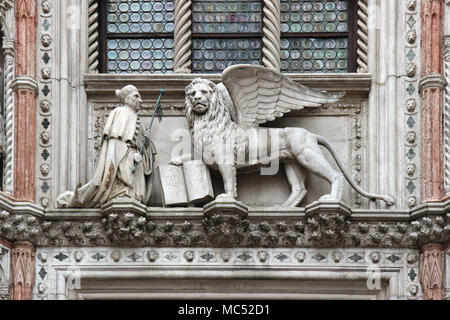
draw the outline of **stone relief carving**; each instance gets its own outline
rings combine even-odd
[[[14,215],[6,211],[0,212],[0,235],[11,241],[29,241],[40,247],[52,247],[73,246],[77,247],[120,246],[126,245],[134,247],[148,246],[155,247],[200,247],[204,246],[217,247],[252,247],[256,248],[269,247],[322,247],[327,248],[340,247],[349,248],[353,247],[366,248],[415,248],[427,243],[446,243],[450,241],[450,227],[448,219],[442,216],[431,218],[426,217],[413,221],[388,221],[381,223],[373,219],[369,221],[360,221],[352,219],[345,207],[331,208],[326,204],[306,208],[306,213],[293,218],[284,217],[280,219],[253,217],[228,212],[219,206],[205,215],[204,219],[188,218],[181,221],[175,217],[163,219],[152,219],[150,215],[142,215],[125,209],[103,214],[103,218],[88,219],[56,219],[46,220],[27,214]]]
[[[123,104],[115,109],[109,115],[103,130],[100,156],[92,180],[73,192],[68,191],[60,195],[56,201],[57,207],[99,207],[115,197],[127,197],[138,200],[144,204],[148,202],[151,192],[151,175],[153,171],[155,150],[150,138],[151,130],[142,128],[140,120],[136,113],[141,107],[142,101],[138,91],[133,85],[128,85],[120,90],[116,90],[116,94]]]
[[[343,95],[325,93],[296,84],[280,73],[260,66],[246,65],[236,65],[226,69],[222,76],[223,84],[216,86],[213,82],[199,78],[194,80],[186,89],[186,115],[191,131],[195,155],[201,157],[206,164],[220,172],[224,182],[225,193],[217,196],[217,199],[235,199],[237,195],[236,182],[236,173],[265,166],[280,162],[284,165],[292,193],[282,206],[297,206],[306,194],[304,183],[305,177],[302,167],[327,180],[331,185],[331,192],[320,199],[327,201],[338,201],[342,198],[344,181],[344,177],[358,193],[371,199],[381,199],[391,206],[395,203],[393,197],[367,193],[358,186],[338,159],[332,146],[326,139],[300,128],[277,129],[273,128],[257,128],[261,124],[273,120],[292,110],[302,110],[305,106],[318,107],[325,103],[336,102]],[[335,171],[325,159],[318,145],[324,146],[333,156],[342,172]],[[172,159],[171,164],[179,165],[191,159],[192,155],[187,154]],[[267,154],[269,139],[271,144],[271,155]],[[231,110],[235,110],[237,117],[233,119]],[[262,134],[267,139],[259,139]],[[267,152],[260,156],[262,150]]]
[[[420,245],[427,243],[441,243],[439,242],[445,243],[450,242],[450,225],[447,217],[441,216],[431,216],[429,217],[424,217],[412,222],[413,230],[414,231],[410,233],[410,237]]]
[[[41,38],[41,42],[44,47],[48,47],[50,46],[52,42],[52,38],[50,34],[42,34]]]

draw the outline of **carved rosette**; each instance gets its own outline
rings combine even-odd
[[[35,274],[34,270],[35,258],[35,248],[30,242],[18,242],[13,245],[11,253],[12,286],[11,291],[12,299],[17,300],[32,300],[32,289],[34,284]]]
[[[404,152],[405,175],[404,176],[404,206],[410,208],[416,207],[419,203],[420,197],[420,185],[418,169],[420,166],[418,165],[420,149],[419,139],[410,139],[413,135],[417,137],[417,133],[419,130],[419,117],[418,110],[420,110],[418,106],[420,99],[418,95],[418,90],[419,82],[417,68],[419,61],[418,57],[420,52],[418,45],[420,42],[416,29],[420,18],[417,9],[417,2],[409,0],[406,6],[406,25],[407,31],[405,37],[405,50],[406,54],[405,59],[405,73],[407,76],[405,79],[405,95],[406,99],[405,110],[405,123],[407,134],[405,135]]]
[[[357,23],[358,25],[358,29],[357,33],[358,37],[357,42],[358,47],[357,52],[358,56],[357,61],[358,66],[357,71],[360,73],[364,73],[368,72],[368,5],[367,0],[358,0],[358,8],[357,12],[358,18]]]
[[[271,69],[280,70],[280,41],[281,35],[280,26],[281,22],[280,11],[280,0],[264,0],[264,17],[263,22],[264,26],[263,31],[264,35],[263,40],[264,45],[263,50],[263,65]]]
[[[53,35],[52,31],[53,25],[53,13],[55,5],[54,0],[45,0],[40,2],[39,11],[39,25],[44,26],[38,30],[41,34],[39,44],[39,52],[38,65],[41,71],[39,75],[38,80],[40,90],[39,94],[38,113],[39,111],[38,124],[39,128],[37,160],[40,169],[37,173],[36,191],[38,203],[45,208],[48,207],[50,198],[51,188],[50,189],[52,174],[51,168],[52,158],[52,148],[53,144],[52,133],[52,112],[53,80],[51,77],[51,70],[55,70],[55,60],[53,54]]]
[[[88,43],[88,57],[89,73],[98,73],[98,67],[99,63],[98,59],[99,55],[99,31],[98,0],[89,0],[88,5],[88,36],[89,34]]]
[[[176,0],[175,7],[175,16],[174,39],[174,73],[190,73],[191,59],[191,1],[189,0],[186,1],[182,0]]]
[[[424,247],[420,259],[420,280],[421,282],[425,300],[442,300],[444,296],[443,292],[444,268],[444,254],[443,247],[439,245],[432,244]]]

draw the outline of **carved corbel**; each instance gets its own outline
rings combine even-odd
[[[218,201],[216,200],[204,206],[203,210],[205,218],[203,220],[203,226],[210,242],[214,244],[227,246],[232,245],[236,245],[243,242],[249,226],[249,222],[247,218],[248,212],[248,207],[236,200],[230,201]]]
[[[309,242],[318,246],[330,246],[330,247],[342,245],[348,231],[350,223],[349,219],[351,215],[351,209],[343,203],[336,203],[317,201],[305,207],[306,217],[306,229],[309,236]]]
[[[102,221],[106,236],[110,239],[113,244],[122,245],[139,245],[144,243],[144,238],[147,231],[146,206],[135,200],[128,198],[123,198],[119,197],[114,199],[102,206],[102,213],[103,217]]]

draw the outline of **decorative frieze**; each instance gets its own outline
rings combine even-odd
[[[406,72],[405,85],[405,95],[406,99],[405,112],[406,136],[405,134],[404,155],[405,171],[404,188],[406,207],[413,208],[418,205],[418,199],[420,199],[420,193],[419,186],[420,184],[418,171],[419,151],[420,150],[417,136],[418,132],[419,115],[417,108],[419,98],[416,90],[419,86],[418,72],[417,72],[419,60],[418,56],[419,50],[418,48],[419,42],[417,31],[417,26],[419,18],[417,3],[415,0],[407,0],[406,5],[405,26],[407,30],[406,36],[405,74]]]
[[[39,95],[38,106],[39,104],[38,117],[38,147],[36,169],[37,167],[36,197],[39,204],[45,208],[48,207],[51,196],[51,190],[50,186],[52,175],[51,166],[53,153],[52,150],[53,143],[52,134],[53,129],[52,120],[52,102],[54,94],[52,71],[55,67],[55,61],[53,53],[53,9],[54,4],[53,0],[41,0],[39,12],[39,26],[38,33],[40,34],[39,57],[37,62],[40,70],[40,74],[38,80],[38,85],[41,91]]]
[[[237,278],[241,285],[248,277],[248,272],[241,270],[251,268],[252,277],[276,280],[284,279],[289,273],[289,281],[303,280],[332,279],[336,280],[351,279],[362,283],[368,294],[374,294],[383,290],[389,294],[384,298],[401,299],[422,299],[422,293],[419,283],[419,261],[410,259],[411,255],[417,257],[419,252],[415,250],[395,249],[347,249],[343,248],[329,249],[287,248],[223,248],[194,247],[176,248],[170,247],[152,248],[148,247],[138,248],[74,248],[62,247],[60,248],[38,248],[35,271],[36,284],[33,293],[34,299],[56,299],[83,298],[86,283],[85,279],[96,279],[96,271],[111,282],[118,277],[122,279],[132,278],[138,269],[140,282],[151,278],[153,282],[163,275],[160,270],[164,270],[165,282],[176,266],[177,279],[185,279],[180,283],[189,286],[190,273],[196,275],[195,286],[182,292],[193,292],[199,291],[215,292],[216,287],[210,287],[211,283],[230,282],[230,277]],[[235,288],[229,283],[226,288],[229,295],[233,290],[242,291],[242,288]],[[259,287],[264,280],[255,280],[254,285]],[[179,275],[182,270],[189,270],[185,277]],[[210,278],[213,274],[208,271],[214,267],[214,282]],[[377,285],[377,283],[389,286],[389,290]],[[286,272],[280,273],[279,268],[283,268]],[[107,279],[104,270],[108,271]],[[302,286],[303,293],[306,288]]]

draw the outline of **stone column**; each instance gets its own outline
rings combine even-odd
[[[12,245],[11,260],[11,277],[12,281],[11,286],[11,298],[14,300],[32,300],[32,291],[34,283],[35,267],[35,249],[34,245],[28,242],[17,242]]]
[[[263,48],[263,65],[269,68],[280,71],[280,45],[281,33],[280,29],[281,21],[281,17],[280,0],[264,0],[264,16],[263,23],[264,27],[263,30],[264,35],[263,40],[264,47]]]
[[[191,73],[191,4],[191,0],[176,0],[175,5],[175,19],[174,42],[174,73]]]
[[[35,168],[36,146],[36,101],[37,87],[35,79],[36,77],[36,32],[37,10],[36,0],[16,0],[15,5],[16,37],[16,63],[15,68],[16,78],[13,84],[15,92],[15,141],[16,141],[14,154],[15,158],[14,173],[14,197],[19,200],[35,202]]]
[[[443,94],[446,81],[443,75],[443,24],[442,20],[443,14],[443,0],[421,0],[421,15],[422,25],[421,36],[422,40],[421,47],[422,64],[421,81],[419,87],[422,99],[422,112],[421,116],[422,138],[422,202],[438,201],[442,199],[443,193]]]
[[[443,290],[444,274],[444,246],[439,244],[428,244],[423,247],[420,260],[420,280],[422,287],[425,300],[443,300],[444,298]]]

